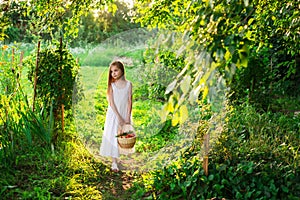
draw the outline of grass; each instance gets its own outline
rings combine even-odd
[[[68,142],[62,142],[54,154],[49,151],[41,151],[41,148],[34,148],[27,150],[25,155],[19,154],[16,165],[9,169],[1,169],[1,177],[0,182],[1,188],[0,192],[2,199],[90,199],[121,199],[129,197],[130,193],[124,185],[128,185],[133,176],[127,173],[123,172],[116,174],[112,173],[109,168],[91,154],[87,150],[80,140],[73,135],[73,139],[69,139]],[[67,133],[70,135],[74,134],[74,129]]]
[[[170,158],[170,154],[162,152],[156,152],[156,147],[154,152],[145,152],[145,144],[147,144],[146,149],[153,147],[160,142],[160,148],[165,145],[164,141],[158,137],[155,141],[155,135],[162,127],[154,108],[159,108],[161,104],[150,100],[144,99],[143,101],[135,99],[133,106],[133,116],[139,139],[137,145],[137,153],[130,156],[121,156],[123,171],[117,174],[110,173],[110,163],[108,160],[98,157],[98,150],[101,142],[101,138],[105,116],[105,111],[107,107],[106,94],[107,65],[104,67],[86,66],[82,66],[80,70],[80,79],[82,83],[84,98],[80,101],[78,105],[73,105],[74,117],[74,121],[67,121],[65,136],[55,147],[54,151],[48,148],[43,147],[43,145],[35,142],[27,148],[21,148],[22,151],[16,152],[16,160],[11,168],[6,168],[1,165],[0,182],[0,194],[5,199],[61,199],[65,198],[84,199],[129,199],[135,191],[131,189],[133,180],[137,177],[136,171],[149,170],[159,166],[160,161],[165,158]],[[126,66],[126,75],[127,79],[133,82],[135,91],[138,87],[138,75],[136,67],[141,62],[138,62],[142,54],[141,49],[131,50],[127,53],[121,52],[114,52],[111,48],[106,55],[107,59],[111,61],[112,53],[117,53],[121,58],[130,57],[134,62],[133,66]],[[98,65],[98,61],[94,61],[90,60],[91,64]],[[98,54],[91,58],[99,59]],[[82,59],[88,58],[84,55],[80,55]],[[149,147],[149,143],[152,139],[152,143]],[[171,144],[168,151],[171,151]],[[33,90],[30,87],[28,91]]]
[[[96,99],[98,95],[96,92],[98,85],[103,85],[103,88],[100,88],[101,92],[105,92],[104,83],[105,85],[104,73],[107,69],[104,67],[93,67],[85,66],[81,68],[79,73],[80,75],[80,79],[82,83],[83,91],[83,99],[76,105],[74,105],[74,116],[75,118],[77,131],[83,139],[84,143],[88,146],[93,146],[98,145],[101,141],[101,135],[103,126],[102,123],[103,121],[97,119],[97,110],[95,109]],[[106,103],[106,99],[101,98],[101,102],[104,104]]]
[[[106,92],[107,76],[107,67],[95,67],[83,66],[80,73],[84,91],[84,99],[79,104],[74,107],[77,132],[78,132],[87,148],[95,155],[98,156],[99,152],[99,147],[101,143],[101,138],[104,126],[106,110],[107,108]],[[134,99],[132,112],[134,125],[138,136],[136,147],[137,154],[130,157],[124,156],[120,159],[126,162],[132,161],[134,163],[140,162],[139,166],[135,164],[128,169],[136,168],[140,168],[147,163],[148,167],[154,164],[145,158],[155,156],[155,152],[162,148],[168,144],[167,139],[162,135],[169,135],[168,129],[164,132],[160,133],[164,128],[164,124],[161,122],[156,110],[161,108],[162,102],[156,102],[152,100],[140,100]],[[133,93],[135,93],[136,86],[138,82],[136,78],[136,69],[131,67],[126,68],[126,73],[127,79],[133,82],[134,89]],[[153,155],[147,154],[152,152]]]
[[[135,174],[125,171],[116,174],[110,172],[110,167],[109,163],[105,162],[97,156],[97,152],[91,150],[99,148],[101,140],[101,133],[103,124],[99,121],[95,107],[96,97],[97,99],[96,91],[105,94],[106,87],[107,67],[95,67],[83,66],[80,71],[84,97],[74,108],[74,121],[66,121],[66,127],[65,136],[55,147],[54,151],[35,141],[32,146],[18,146],[22,148],[15,152],[15,160],[10,168],[0,165],[0,194],[2,199],[107,199],[129,199],[133,191],[129,191]],[[101,106],[106,109],[106,98],[102,96]],[[27,91],[32,91],[29,87]]]

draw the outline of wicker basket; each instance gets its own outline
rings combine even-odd
[[[132,148],[133,148],[136,142],[136,136],[128,138],[122,138],[118,137],[118,142],[121,148],[127,148],[125,149]]]
[[[129,137],[127,138],[123,137],[119,137],[117,138],[119,146],[122,148],[127,148],[125,149],[132,148],[133,148],[136,142],[136,136],[133,126],[130,124],[126,124],[121,127],[119,127],[118,134],[119,135],[123,133],[128,131],[132,131],[135,135],[134,137]]]

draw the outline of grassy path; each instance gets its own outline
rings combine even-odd
[[[76,124],[77,131],[83,138],[86,146],[90,142],[99,140],[101,132],[100,128],[101,124],[98,123],[96,118],[95,99],[96,92],[99,81],[104,81],[100,78],[103,77],[103,73],[106,69],[102,67],[91,67],[85,66],[80,68],[80,80],[82,85],[83,93],[83,99],[74,107]]]
[[[103,67],[94,67],[84,66],[80,68],[81,81],[83,90],[84,98],[75,107],[75,111],[76,127],[78,132],[82,138],[86,146],[89,150],[94,156],[98,162],[102,162],[106,166],[107,170],[109,170],[111,163],[110,159],[101,157],[99,155],[99,147],[101,143],[102,129],[103,125],[97,119],[97,115],[95,107],[95,99],[100,95],[95,93],[101,91],[105,94],[105,87],[107,75],[107,68]],[[131,173],[135,162],[136,162],[134,158],[129,156],[127,157],[122,157],[122,161],[119,162],[119,166],[121,171],[118,173],[107,173],[108,176],[99,183],[99,187],[102,188],[103,195],[103,199],[129,199],[129,197],[131,192],[126,192],[131,188],[134,177],[132,173]],[[102,99],[105,101],[107,99]]]
[[[81,135],[85,145],[97,161],[104,164],[109,172],[111,164],[111,159],[99,156],[99,149],[101,142],[102,133],[105,117],[105,112],[107,107],[106,92],[107,68],[103,67],[93,67],[83,66],[80,71],[84,97],[75,108],[75,116],[77,132]],[[103,199],[130,199],[131,189],[134,177],[146,171],[152,170],[158,167],[161,167],[165,164],[162,162],[169,162],[179,155],[183,147],[191,144],[190,138],[176,138],[173,142],[167,144],[163,143],[163,148],[156,152],[149,152],[141,150],[129,155],[121,155],[119,162],[119,167],[121,171],[118,173],[109,173],[107,177],[100,182],[104,187],[103,194]],[[160,121],[152,121],[153,126],[150,131],[147,125],[148,121],[151,117],[151,109],[154,105],[153,102],[146,101],[138,101],[133,103],[133,117],[135,125],[145,126],[143,130],[148,132],[160,130],[161,127],[155,123]],[[126,75],[129,80],[132,80],[135,86],[134,77],[134,69],[126,69]],[[139,139],[142,140],[143,133],[138,132]],[[149,145],[157,145],[160,141],[153,141],[155,142]],[[97,113],[100,109],[101,114]],[[176,142],[180,139],[180,143]]]

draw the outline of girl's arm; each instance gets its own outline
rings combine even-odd
[[[128,107],[127,114],[126,116],[125,123],[129,123],[129,124],[131,123],[131,119],[132,105],[132,84],[131,82],[129,88]]]
[[[118,111],[116,106],[115,105],[113,97],[113,92],[112,87],[110,87],[108,97],[109,104],[112,109],[117,116],[119,122],[119,126],[120,125],[126,124],[125,123],[124,119],[123,119]]]

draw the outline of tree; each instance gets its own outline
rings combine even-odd
[[[249,53],[254,51],[259,52],[265,47],[272,49],[276,40],[278,56],[286,55],[290,57],[294,57],[299,54],[300,11],[296,8],[300,6],[295,2],[291,0],[279,1],[257,0],[252,2],[245,0],[231,0],[227,1],[223,0],[215,1],[204,0],[194,1],[178,1],[160,0],[151,2],[140,0],[139,3],[140,12],[142,16],[140,22],[144,25],[153,28],[157,27],[172,31],[173,35],[169,34],[163,41],[167,41],[169,46],[180,55],[186,54],[186,67],[180,77],[170,86],[169,90],[171,91],[176,88],[189,77],[189,84],[193,86],[188,89],[190,100],[194,101],[198,99],[199,94],[202,93],[204,98],[208,97],[209,101],[213,102],[219,98],[219,94],[216,91],[226,86],[220,83],[216,88],[218,82],[216,77],[222,77],[226,79],[227,83],[230,83],[235,72],[239,68],[248,66],[248,59]],[[295,60],[294,58],[288,66],[289,70],[293,71],[295,66]],[[182,33],[179,39],[174,41],[174,33]],[[179,83],[176,87],[175,83]]]
[[[78,35],[74,42],[83,41],[90,43],[98,43],[106,39],[111,36],[116,34],[122,32],[138,27],[139,25],[133,21],[132,8],[129,8],[124,2],[116,1],[106,9],[95,10],[91,10],[87,15],[81,17],[79,30]]]
[[[79,21],[81,16],[86,14],[90,9],[103,8],[104,5],[108,5],[112,2],[110,0],[104,1],[96,0],[98,1],[89,0],[85,1],[81,0],[72,1],[60,0],[42,0],[40,1],[6,1],[0,4],[1,5],[0,16],[0,25],[2,34],[0,40],[3,40],[5,36],[4,33],[6,29],[14,25],[13,20],[18,20],[15,18],[10,18],[12,14],[17,15],[22,19],[28,19],[23,23],[25,23],[28,31],[33,35],[38,38],[42,38],[51,39],[53,38],[58,39],[64,36],[65,40],[70,40],[77,36],[78,32],[78,27]]]
[[[300,20],[299,4],[291,0],[280,1],[282,0],[257,0],[253,1],[243,0],[198,0],[194,1],[180,0],[158,0],[154,1],[142,0],[138,0],[141,15],[140,22],[145,26],[152,28],[158,28],[169,31],[165,36],[160,36],[161,40],[157,41],[157,46],[166,45],[180,56],[185,56],[185,66],[174,81],[169,86],[166,90],[167,93],[171,93],[169,100],[164,109],[166,115],[172,112],[174,124],[179,122],[186,117],[186,99],[193,103],[199,103],[199,97],[209,102],[211,108],[212,114],[210,127],[204,137],[204,169],[207,175],[208,156],[209,148],[208,142],[211,133],[218,132],[217,127],[225,122],[223,113],[226,112],[225,108],[228,92],[228,86],[231,82],[236,71],[248,66],[248,57],[253,52],[259,52],[265,48],[273,48],[274,39],[278,40],[277,47],[283,51],[275,51],[279,52],[278,56],[287,55],[287,57],[294,57],[299,54]],[[295,59],[287,66],[290,72],[295,71]],[[272,39],[273,43],[269,41]]]

